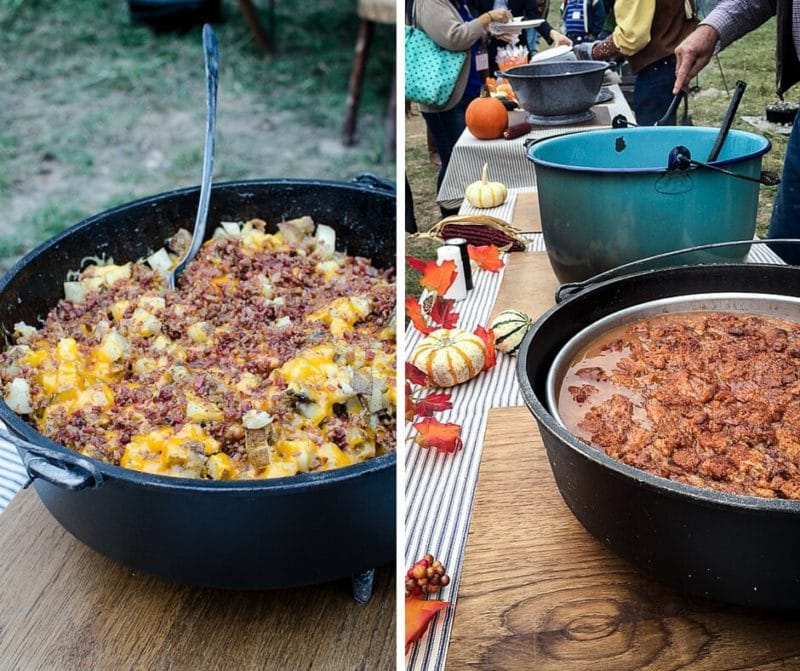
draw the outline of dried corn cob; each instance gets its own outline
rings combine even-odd
[[[505,251],[525,251],[526,241],[519,236],[519,231],[501,219],[487,215],[476,214],[450,216],[443,219],[426,232],[414,234],[410,237],[429,238],[441,241],[457,237],[465,238],[469,244],[479,246],[492,244]]]

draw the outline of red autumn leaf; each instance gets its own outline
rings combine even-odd
[[[440,264],[435,261],[424,261],[415,257],[407,256],[406,258],[409,266],[421,273],[420,285],[434,292],[439,295],[444,295],[453,283],[456,276],[456,267],[454,261],[445,261]]]
[[[468,245],[469,258],[473,260],[483,269],[493,272],[497,272],[504,267],[504,263],[500,258],[500,251],[498,247],[494,245],[476,246],[472,245]]]
[[[486,330],[483,326],[479,326],[475,329],[474,333],[483,340],[486,346],[485,353],[485,359],[483,371],[489,370],[496,365],[496,360],[495,335],[492,329]]]
[[[405,641],[406,653],[408,653],[413,644],[421,638],[427,630],[433,617],[441,610],[449,606],[451,602],[436,600],[424,599],[419,596],[411,597],[405,599]]]
[[[425,373],[411,363],[407,361],[405,363],[405,376],[407,381],[413,384],[424,386],[428,386],[428,381]]]
[[[459,314],[454,312],[455,301],[452,299],[448,299],[438,296],[432,306],[430,314],[431,321],[443,328],[451,329],[457,326]]]
[[[426,266],[429,262],[409,255],[406,256],[407,265],[413,269],[424,274]]]
[[[427,417],[421,421],[412,425],[418,432],[415,441],[421,448],[436,448],[439,452],[452,453],[458,451],[463,445],[460,435],[461,429],[460,425],[451,423],[443,423],[431,417]]]
[[[407,421],[412,421],[416,414],[416,404],[414,403],[411,385],[410,385],[409,381],[406,381],[405,388],[405,396],[406,400],[405,407],[405,417]],[[407,366],[410,364],[406,364]]]
[[[423,314],[422,309],[417,299],[412,296],[407,296],[405,300],[406,312],[407,315],[414,325],[416,329],[424,335],[427,335],[437,329],[428,325]]]
[[[431,392],[417,402],[415,409],[415,413],[421,417],[431,417],[433,413],[450,409],[453,407],[450,398],[450,394],[445,392]]]

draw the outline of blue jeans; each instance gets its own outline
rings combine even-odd
[[[454,146],[466,127],[465,118],[466,108],[474,97],[465,95],[457,105],[445,112],[423,112],[422,114],[432,137],[441,161],[441,165],[437,180],[437,192],[438,192],[447,169]]]
[[[675,82],[675,61],[674,56],[654,62],[637,73],[634,90],[635,115],[637,124],[647,126],[652,125],[665,114],[673,98],[672,89]],[[676,122],[677,112],[666,122],[672,125]]]
[[[800,238],[800,120],[793,125],[786,150],[780,184],[777,191],[773,207],[767,238]],[[793,265],[800,265],[800,241],[796,244],[770,244],[771,249],[785,261]]]

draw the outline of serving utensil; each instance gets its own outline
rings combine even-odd
[[[740,80],[736,82],[734,92],[725,116],[718,136],[710,152],[706,161],[708,163],[712,163],[717,160],[719,154],[731,128],[734,117],[740,103],[746,87],[746,83]]]
[[[664,115],[653,124],[654,126],[675,125],[668,122],[669,120],[676,110],[680,102],[685,95],[685,91],[679,91],[673,98]]]
[[[177,278],[196,255],[204,239],[209,205],[212,177],[215,140],[216,109],[218,82],[218,63],[219,59],[217,38],[213,29],[209,24],[205,24],[202,31],[204,52],[207,89],[207,119],[204,148],[204,158],[199,203],[190,246],[186,254],[177,265],[173,268],[168,277],[169,287],[175,289]]]

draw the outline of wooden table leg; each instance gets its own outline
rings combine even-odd
[[[259,47],[267,53],[273,54],[273,46],[266,32],[261,24],[256,10],[252,0],[238,0],[239,7]]]
[[[368,53],[374,30],[374,23],[362,18],[356,43],[353,66],[349,82],[345,121],[342,133],[342,141],[344,145],[351,146],[354,142],[358,108],[360,100]]]

